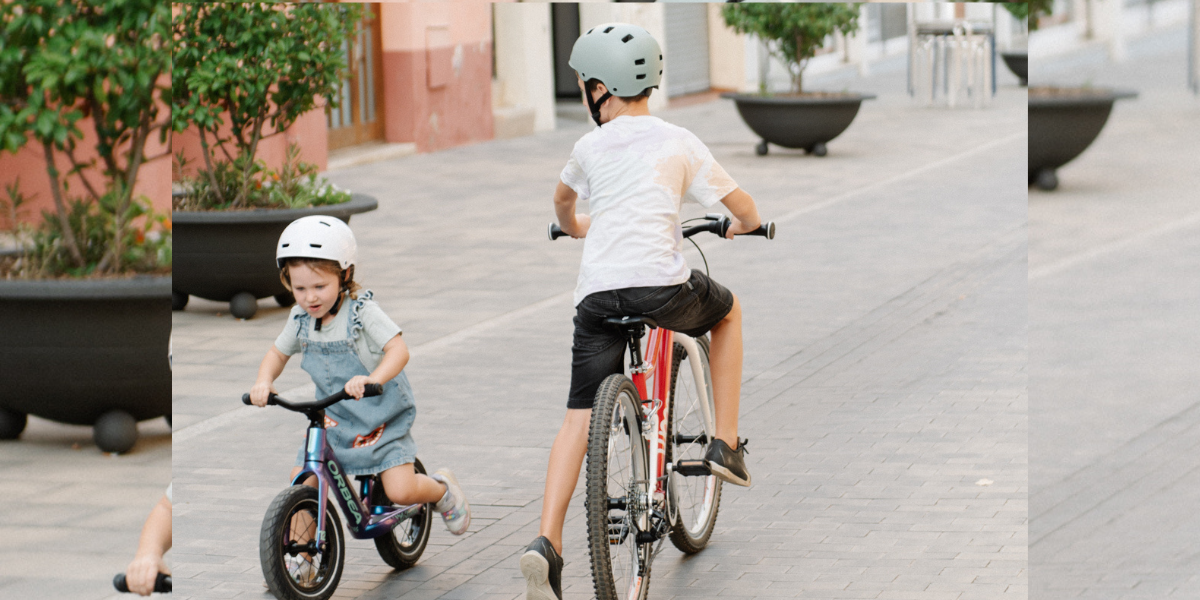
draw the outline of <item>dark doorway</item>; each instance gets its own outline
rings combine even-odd
[[[555,84],[556,98],[561,99],[574,99],[582,103],[582,96],[578,86],[575,73],[568,64],[571,51],[576,40],[580,35],[579,5],[575,3],[553,3],[551,7],[553,47],[554,53]]]

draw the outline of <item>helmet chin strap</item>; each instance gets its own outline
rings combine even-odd
[[[588,104],[591,115],[598,127],[602,126],[600,119],[600,108],[608,99],[612,97],[612,94],[606,91],[600,98],[598,101],[593,101],[590,91],[589,91],[584,94]]]
[[[328,314],[336,316],[345,297],[345,293],[348,289],[348,285],[339,290],[338,298],[334,305],[331,308]],[[322,319],[316,319],[314,327],[315,331],[321,331],[323,316]]]

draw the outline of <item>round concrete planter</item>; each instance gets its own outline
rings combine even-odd
[[[350,201],[342,204],[298,209],[263,209],[239,211],[221,211],[173,212],[173,260],[174,264],[173,295],[173,309],[178,310],[185,308],[189,294],[211,300],[230,302],[232,315],[244,319],[252,318],[257,309],[257,299],[274,296],[281,306],[291,305],[291,296],[281,283],[275,259],[275,245],[286,226],[297,218],[312,215],[329,215],[349,223],[351,215],[374,210],[379,205],[374,197],[355,193]]]
[[[1029,185],[1048,191],[1058,188],[1058,180],[1056,170],[1082,153],[1096,138],[1106,123],[1115,100],[1136,97],[1136,91],[1081,88],[1068,90],[1059,89],[1050,94],[1040,93],[1032,89],[1028,99],[1028,130],[1029,134],[1028,171]]]
[[[105,452],[123,452],[132,447],[137,438],[136,421],[171,415],[172,380],[168,359],[171,318],[169,303],[171,276],[102,280],[62,280],[0,281],[0,314],[6,314],[5,332],[0,341],[0,439],[14,439],[24,430],[27,413],[69,424],[94,425],[96,443]]]
[[[1002,52],[1000,53],[1005,63],[1011,72],[1019,78],[1021,86],[1027,86],[1027,52]]]
[[[757,155],[765,155],[768,151],[768,143],[788,148],[797,148],[818,156],[824,156],[827,152],[826,143],[840,135],[851,123],[859,110],[862,101],[875,98],[872,94],[849,93],[838,95],[791,96],[766,96],[732,93],[724,93],[722,97],[734,100],[743,120],[762,140],[755,148]]]

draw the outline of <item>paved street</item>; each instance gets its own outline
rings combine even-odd
[[[687,559],[668,545],[653,565],[652,598],[789,597],[912,599],[1024,598],[1027,592],[1026,147],[1025,93],[1006,72],[995,104],[983,111],[918,108],[904,93],[904,63],[893,61],[865,80],[828,77],[828,87],[879,92],[822,159],[778,148],[762,158],[731,103],[721,100],[670,109],[659,116],[694,131],[780,230],[776,239],[700,240],[714,277],[736,291],[744,308],[746,346],[741,431],[748,439],[754,488],[726,487],[714,536],[707,550]],[[588,127],[580,115],[562,120],[559,131],[356,167],[330,174],[336,184],[379,197],[380,209],[351,220],[361,247],[359,277],[402,328],[413,357],[406,370],[416,393],[419,416],[413,432],[426,466],[454,468],[475,510],[469,534],[455,539],[438,524],[419,566],[397,574],[380,561],[371,542],[352,540],[338,598],[511,599],[525,597],[516,559],[536,534],[548,450],[563,416],[569,373],[572,297],[582,243],[545,240],[545,224],[553,219],[551,192],[573,144]],[[175,317],[175,596],[185,598],[268,598],[258,559],[259,526],[267,505],[282,488],[303,434],[304,418],[283,410],[241,407],[261,358],[283,325],[285,310],[264,299],[254,320],[238,323],[224,305],[196,299]],[[569,512],[565,540],[564,597],[576,600],[592,597],[580,485]],[[293,363],[277,385],[284,395],[311,396],[307,376]],[[703,266],[693,249],[688,264]]]
[[[171,431],[161,418],[139,424],[140,441],[128,454],[116,456],[103,453],[93,444],[91,427],[71,426],[32,417],[20,440],[0,443],[0,560],[0,599],[21,600],[37,598],[86,599],[120,598],[111,585],[113,575],[123,571],[135,554],[142,525],[171,479]]]
[[[1061,188],[1053,193],[1030,192],[1030,576],[1033,600],[1200,597],[1200,520],[1195,509],[1200,498],[1200,436],[1200,373],[1195,366],[1200,344],[1200,207],[1197,203],[1200,101],[1186,89],[1186,32],[1180,26],[1132,41],[1128,63],[1112,66],[1095,47],[1035,63],[1031,81],[1133,88],[1141,94],[1136,100],[1118,102],[1102,135],[1082,156],[1059,172]]]

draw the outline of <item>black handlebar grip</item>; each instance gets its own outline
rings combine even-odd
[[[267,405],[272,405],[276,404],[277,395],[273,393],[269,394]],[[252,405],[250,394],[247,393],[242,395],[242,400],[245,405]]]
[[[775,235],[775,225],[773,221],[762,223],[759,228],[745,234],[743,235],[749,235],[762,236],[769,240],[773,239]]]
[[[551,241],[555,240],[560,237],[568,235],[555,223],[550,223],[548,229],[548,236]]]
[[[163,573],[157,573],[153,591],[157,593],[172,593],[172,580],[171,576]],[[129,593],[125,573],[120,573],[115,576],[113,580],[114,587],[118,592]]]
[[[368,397],[377,396],[382,394],[382,384],[366,384],[365,387],[363,396]]]
[[[718,221],[717,220],[718,230],[714,232],[721,238],[726,238],[728,231],[732,224],[732,220],[728,217],[724,217]]]

